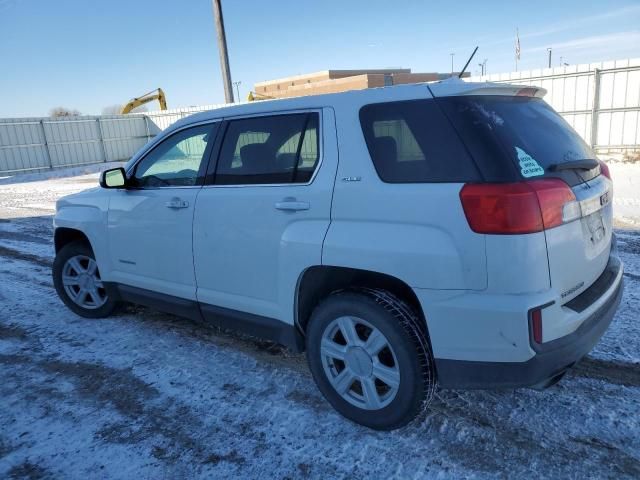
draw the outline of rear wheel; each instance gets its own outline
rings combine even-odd
[[[56,256],[53,266],[53,275],[54,285],[58,294],[67,307],[81,316],[91,318],[102,318],[110,315],[116,306],[116,301],[109,294],[108,289],[102,280],[93,252],[89,246],[81,242],[73,242],[63,247]]]
[[[358,423],[375,429],[388,430],[401,427],[411,421],[427,407],[435,388],[435,369],[425,330],[421,328],[419,319],[405,303],[387,292],[378,289],[335,293],[321,303],[312,314],[307,330],[307,356],[311,371],[320,390],[330,403],[344,416]]]

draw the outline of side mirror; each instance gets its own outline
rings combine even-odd
[[[100,176],[99,183],[102,188],[126,188],[126,174],[124,168],[118,167],[119,168],[110,169],[103,171]]]

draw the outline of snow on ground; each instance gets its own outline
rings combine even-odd
[[[624,299],[612,325],[593,352],[557,385],[544,391],[439,391],[425,419],[392,433],[374,432],[346,421],[333,411],[317,391],[302,355],[293,354],[276,345],[225,332],[144,308],[128,307],[109,320],[89,320],[78,317],[65,308],[53,290],[49,267],[53,258],[51,216],[57,197],[96,185],[96,175],[0,185],[0,438],[0,478],[207,478],[211,477],[274,478],[472,478],[521,477],[533,471],[543,478],[640,478],[640,230],[618,230],[620,254],[626,266]],[[630,219],[640,215],[632,209]]]
[[[614,208],[615,214],[618,220],[635,226],[640,228],[640,163],[634,163],[608,162],[614,184]]]
[[[90,164],[67,168],[44,170],[32,173],[22,173],[6,176],[0,176],[0,185],[6,185],[10,184],[30,182],[64,178],[75,177],[91,174],[124,165],[124,162],[105,162],[107,163]]]

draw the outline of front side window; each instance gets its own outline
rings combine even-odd
[[[215,176],[215,184],[229,185],[303,183],[309,182],[318,163],[319,157],[319,113],[307,113],[267,116],[242,119],[230,121],[222,144]]]
[[[134,171],[133,180],[135,186],[142,188],[150,188],[176,186],[193,186],[198,184],[199,174],[209,142],[213,142],[215,125],[208,124],[182,130],[162,141],[138,163]]]

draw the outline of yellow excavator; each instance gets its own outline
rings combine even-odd
[[[269,95],[259,94],[260,93],[250,91],[247,97],[247,101],[251,102],[255,101],[271,99],[275,99],[277,97],[267,96]]]
[[[121,114],[127,114],[137,107],[153,101],[158,100],[161,110],[167,110],[167,106],[166,99],[164,92],[160,87],[155,90],[153,90],[139,97],[134,98],[129,101],[121,110]]]

